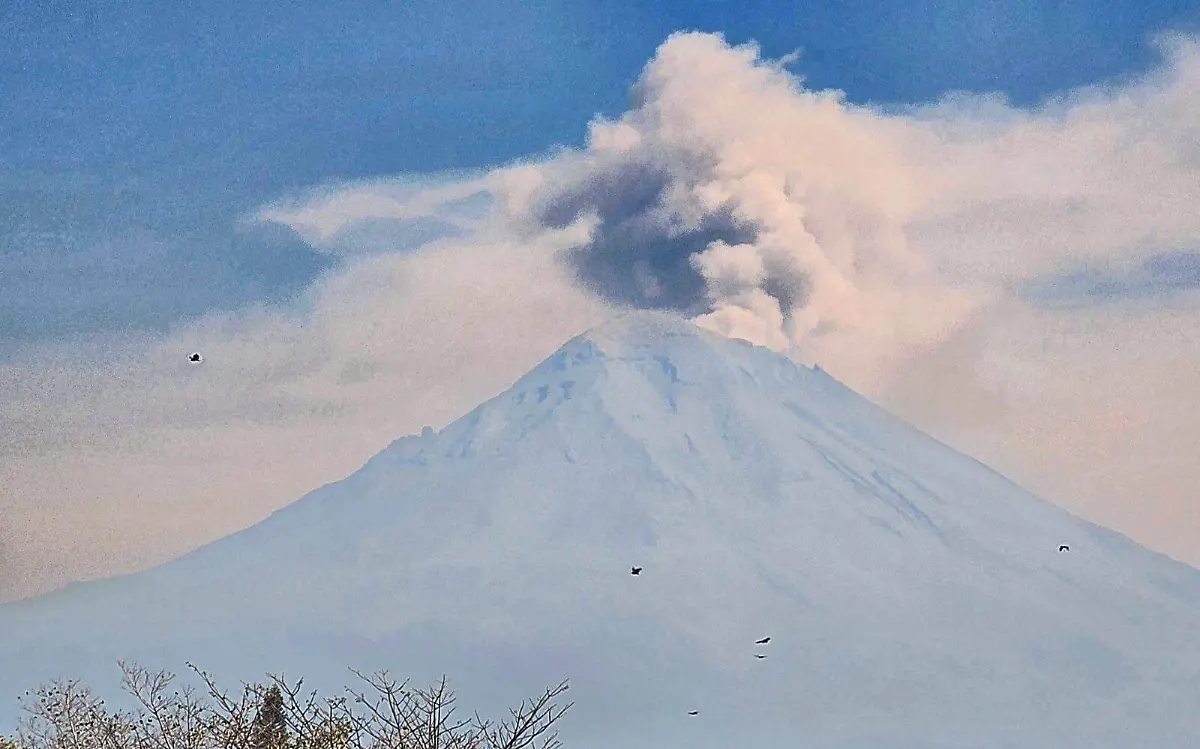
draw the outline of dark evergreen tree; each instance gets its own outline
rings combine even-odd
[[[255,749],[285,749],[288,745],[288,736],[282,691],[277,685],[271,685],[264,693],[253,723],[251,738],[251,746]]]

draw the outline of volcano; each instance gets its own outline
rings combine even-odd
[[[319,488],[253,526],[144,573],[82,584],[0,608],[0,729],[8,730],[18,713],[14,696],[55,676],[80,677],[103,694],[118,685],[117,657],[178,671],[193,661],[227,684],[280,672],[331,693],[354,681],[346,669],[387,669],[420,685],[445,674],[464,704],[495,715],[567,677],[574,706],[560,724],[565,748],[576,747],[888,747],[1200,747],[1200,573],[1033,496],[985,466],[922,433],[834,380],[766,349],[718,336],[666,313],[636,312],[576,337],[502,393],[443,429],[398,439],[344,480]],[[764,633],[771,633],[769,659],[752,658]]]

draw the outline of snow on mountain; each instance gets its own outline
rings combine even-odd
[[[1200,746],[1200,572],[1064,512],[904,423],[835,381],[762,348],[717,336],[664,313],[637,312],[575,338],[507,390],[444,429],[395,441],[350,477],[312,492],[260,523],[148,572],[83,585],[0,607],[0,697],[17,694],[58,673],[81,677],[97,688],[116,688],[118,656],[176,670],[193,660],[228,684],[276,670],[334,690],[352,681],[345,667],[390,669],[421,684],[446,673],[466,705],[494,714],[567,677],[574,706],[561,725],[567,747],[1156,747]],[[11,725],[16,703],[0,702],[0,731]]]

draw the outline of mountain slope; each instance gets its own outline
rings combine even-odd
[[[282,669],[334,687],[346,683],[344,667],[389,668],[422,682],[446,672],[466,703],[495,709],[569,676],[575,704],[562,729],[569,746],[840,746],[1073,747],[1184,746],[1200,740],[1200,573],[1068,514],[896,419],[822,373],[801,367],[765,349],[715,336],[667,315],[636,312],[574,339],[506,391],[440,432],[399,439],[347,479],[312,492],[259,524],[153,570],[0,607],[0,694],[16,694],[61,669],[103,686],[116,683],[113,659],[124,655],[173,669],[190,659],[230,681]],[[766,660],[754,659],[754,641],[767,634]]]

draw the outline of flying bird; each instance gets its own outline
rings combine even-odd
[[[755,654],[755,658],[758,659],[764,659],[766,656],[763,654]]]
[[[693,716],[698,715],[698,711],[693,711],[688,711],[688,715],[689,715]]]
[[[192,353],[189,358],[189,362],[190,361],[194,363],[198,363],[202,361],[202,356],[198,353]]]
[[[1060,545],[1059,548],[1059,552],[1062,552],[1069,551],[1069,547],[1066,545]]]
[[[634,575],[639,575],[643,568],[635,566],[631,568],[631,574]]]
[[[769,643],[771,639],[769,636],[762,639],[758,640],[757,640],[755,644],[761,645]]]

